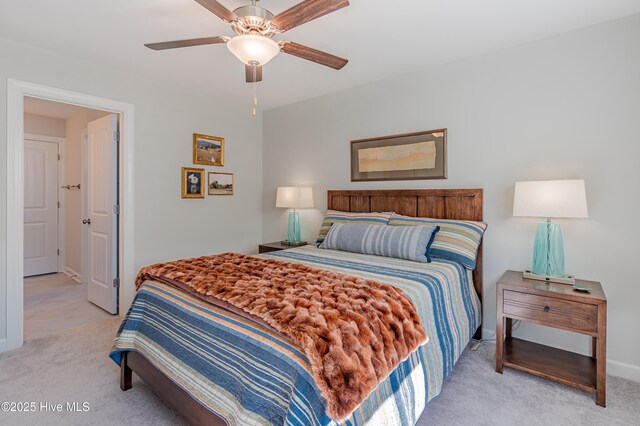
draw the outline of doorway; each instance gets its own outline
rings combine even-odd
[[[134,274],[133,259],[133,178],[132,174],[133,144],[133,105],[31,83],[9,79],[7,86],[7,160],[7,217],[6,284],[7,339],[0,339],[0,352],[22,346],[24,327],[24,288],[23,284],[24,252],[24,114],[24,96],[57,102],[68,105],[102,110],[115,115],[120,124],[120,150],[111,151],[121,166],[113,174],[120,183],[120,190],[112,194],[120,214],[116,224],[117,234],[123,237],[115,242],[116,251],[111,251],[116,274],[114,279],[118,278],[130,284],[122,286],[116,300],[119,304],[121,316],[129,306],[135,293],[133,283]],[[102,197],[100,205],[96,205],[92,213],[99,214],[108,211],[105,204],[109,201]],[[108,279],[108,275],[104,269],[96,268],[96,278],[104,284]],[[87,143],[87,156],[91,151],[91,144]],[[94,232],[94,244],[98,238],[99,232]],[[96,144],[95,151],[104,146]],[[119,282],[111,281],[111,288]],[[105,244],[97,250],[104,250]]]
[[[117,115],[113,113],[29,97],[24,98],[24,268],[25,340],[104,319],[103,315],[90,305],[89,301],[109,314],[117,314],[117,288],[118,214],[117,208],[118,130]]]

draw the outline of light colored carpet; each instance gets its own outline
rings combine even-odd
[[[116,331],[121,321],[117,316],[106,320],[38,339],[26,341],[23,347],[0,355],[0,401],[26,401],[58,403],[65,405],[69,402],[89,403],[89,412],[72,412],[0,413],[0,424],[17,425],[164,425],[179,425],[185,423],[169,409],[134,375],[133,389],[123,393],[119,388],[119,369],[108,357]]]
[[[483,343],[475,353],[467,348],[444,384],[441,394],[429,403],[418,425],[422,426],[443,425],[508,425],[531,426],[554,425],[570,426],[575,425],[640,425],[640,383],[608,375],[607,380],[607,407],[603,408],[596,405],[592,395],[578,390],[505,367],[503,375],[495,372],[495,343]]]
[[[42,337],[65,330],[76,328],[80,326],[107,319],[113,316],[87,300],[87,286],[78,283],[63,273],[58,273],[26,278],[24,280],[24,326],[25,340]]]
[[[0,401],[28,401],[58,403],[75,402],[89,402],[90,412],[74,412],[0,413],[0,424],[21,425],[101,425],[124,424],[149,425],[180,425],[184,423],[172,410],[168,408],[134,375],[133,389],[124,393],[118,388],[119,369],[107,356],[120,319],[113,318],[27,342],[24,347],[0,355]],[[484,342],[477,352],[466,351],[445,384],[441,395],[431,402],[418,424],[422,426],[433,425],[640,425],[640,384],[609,376],[607,408],[597,407],[589,394],[508,369],[501,376],[493,371],[495,345]]]

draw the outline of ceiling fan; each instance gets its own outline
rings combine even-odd
[[[251,5],[239,7],[232,12],[215,0],[194,0],[230,25],[237,35],[232,38],[224,36],[202,38],[145,44],[149,48],[155,50],[161,50],[194,46],[225,43],[230,51],[241,61],[245,64],[246,76],[246,82],[251,83],[262,81],[262,67],[277,55],[280,51],[338,70],[342,69],[349,61],[290,41],[273,41],[274,36],[350,5],[348,0],[306,0],[275,16],[269,11],[256,5],[257,0],[253,0]]]

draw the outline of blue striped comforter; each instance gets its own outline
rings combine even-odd
[[[469,271],[459,264],[448,261],[421,263],[383,257],[320,249],[314,245],[261,255],[387,283],[403,290],[415,305],[430,340],[418,349],[380,384],[351,416],[338,422],[326,417],[324,401],[310,373],[310,365],[305,356],[291,340],[244,318],[207,303],[165,284],[149,281],[142,286],[117,334],[111,357],[118,365],[122,351],[138,351],[193,397],[232,425],[414,425],[429,400],[439,394],[442,384],[480,323],[480,308]]]

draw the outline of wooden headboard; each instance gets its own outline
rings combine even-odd
[[[483,212],[482,189],[420,189],[416,190],[328,190],[328,209],[350,212],[378,212],[391,211],[404,215],[414,217],[424,217],[445,219],[483,221]],[[473,273],[474,286],[478,295],[482,301],[482,243],[478,252],[476,268]],[[476,333],[475,338],[481,338],[481,328]]]

